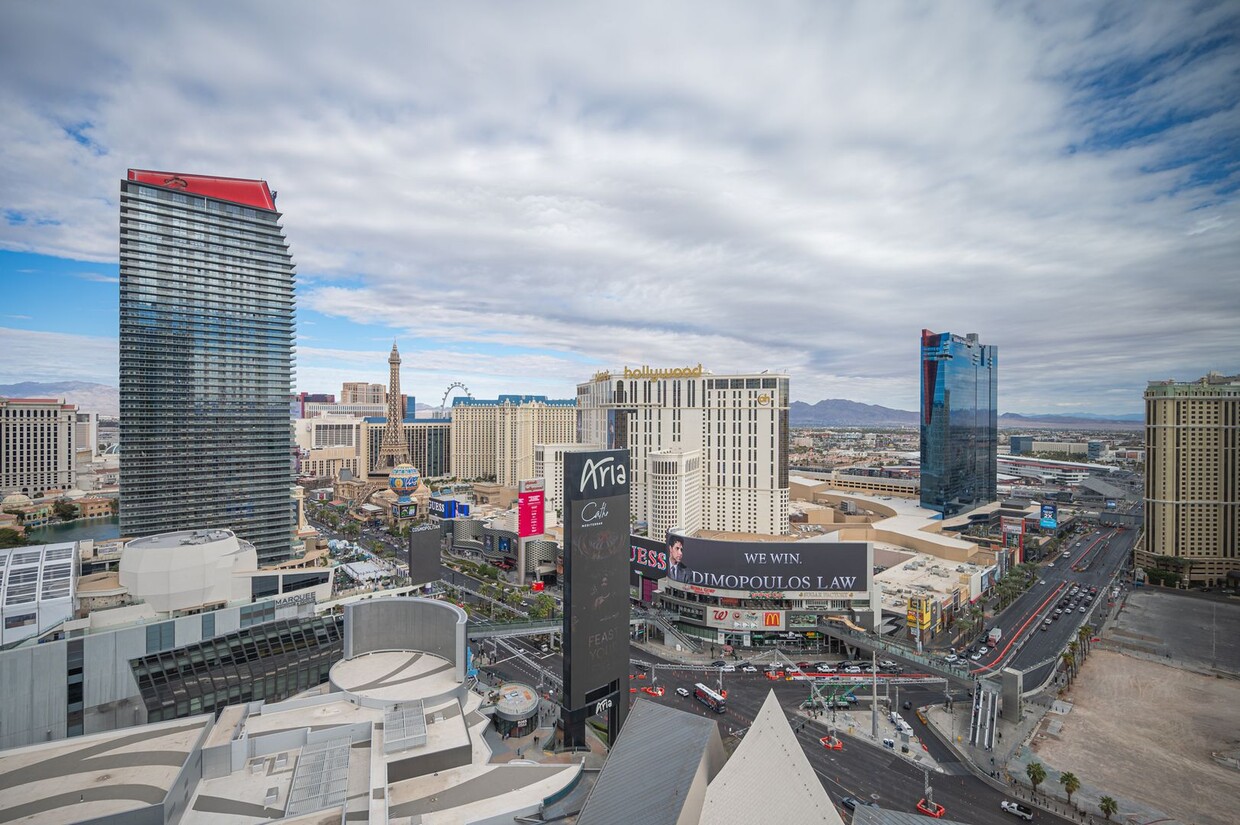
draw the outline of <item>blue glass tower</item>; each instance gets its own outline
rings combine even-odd
[[[921,352],[921,505],[940,512],[948,517],[996,500],[997,442],[997,347],[981,345],[976,334],[965,336],[923,330]]]
[[[289,403],[292,382],[294,319],[294,267],[271,192],[264,181],[132,170],[120,186],[120,436],[121,440],[120,517],[122,535],[138,537],[182,529],[224,527],[253,543],[262,562],[288,557],[294,525],[291,497],[293,479]]]

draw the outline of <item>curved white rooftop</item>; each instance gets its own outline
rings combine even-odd
[[[253,545],[237,537],[232,531],[221,529],[170,532],[132,540],[123,548],[119,568],[119,581],[135,599],[145,602],[158,612],[170,612],[250,598],[249,579],[233,574],[257,570],[257,554]]]

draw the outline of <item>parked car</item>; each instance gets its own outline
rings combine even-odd
[[[1034,814],[1032,809],[1020,803],[1005,800],[1001,802],[1001,809],[1004,811],[1014,815],[1027,821],[1032,821]]]
[[[959,657],[955,654],[950,654],[945,657],[945,661],[950,664],[958,661]]]
[[[690,691],[683,687],[677,687],[676,692],[679,696],[684,697],[690,697]]]
[[[862,670],[858,667],[854,666],[850,666],[845,668],[843,672],[846,674],[860,674]]]
[[[720,667],[721,672],[726,672],[730,673],[736,671],[736,666],[727,662]]]
[[[746,673],[757,673],[758,669],[751,665],[746,665],[741,668],[741,670]]]
[[[725,660],[718,660],[711,662],[711,667],[722,667],[728,664]]]

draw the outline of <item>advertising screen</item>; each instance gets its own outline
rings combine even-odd
[[[429,503],[429,515],[443,519],[451,519],[456,517],[457,501],[453,499],[430,498]]]
[[[435,526],[428,526],[411,530],[408,541],[406,562],[409,568],[411,581],[414,585],[437,581],[441,577],[440,564],[440,532]]]
[[[638,586],[639,579],[651,579],[655,580],[667,577],[668,566],[666,545],[662,542],[639,536],[630,536],[630,585]]]
[[[417,503],[399,503],[393,505],[393,516],[399,519],[415,518],[417,514]]]
[[[545,532],[544,517],[544,479],[531,479],[520,481],[518,489],[518,537],[540,536]]]
[[[872,573],[870,544],[862,542],[748,542],[702,539],[669,533],[666,545],[667,577],[683,584],[709,589],[754,592],[863,592],[869,589]]]
[[[498,549],[500,553],[506,554],[510,552],[511,546],[511,541],[509,537],[503,536],[498,536]]]
[[[1041,504],[1040,527],[1051,529],[1056,529],[1058,525],[1057,514],[1057,504]]]
[[[568,708],[592,713],[607,712],[618,730],[629,698],[618,694],[627,681],[629,662],[629,517],[628,450],[565,453],[564,460],[565,537],[564,630],[564,679]]]

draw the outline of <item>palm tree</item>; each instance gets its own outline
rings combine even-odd
[[[1068,644],[1068,651],[1072,656],[1074,667],[1082,661],[1082,658],[1079,654],[1079,650],[1080,646],[1077,641],[1073,640]]]
[[[1070,682],[1075,675],[1075,660],[1073,655],[1069,652],[1064,652],[1061,655],[1065,670],[1068,674]]]
[[[1067,795],[1068,803],[1071,804],[1072,795],[1080,788],[1080,781],[1072,772],[1064,772],[1060,774],[1059,781],[1063,786]]]
[[[1083,648],[1086,656],[1088,655],[1091,636],[1092,638],[1093,628],[1087,625],[1078,629],[1077,637]]]
[[[1034,761],[1028,764],[1026,768],[1026,773],[1032,784],[1033,790],[1036,793],[1038,785],[1045,780],[1047,775],[1044,766],[1039,762]]]
[[[1109,821],[1112,815],[1116,813],[1118,809],[1118,805],[1115,799],[1109,796],[1104,796],[1100,799],[1099,806],[1105,817]]]

